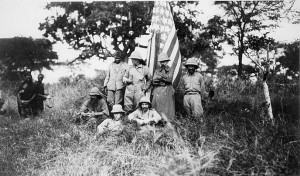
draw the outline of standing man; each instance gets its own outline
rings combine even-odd
[[[188,116],[201,117],[202,113],[203,115],[203,110],[201,101],[201,97],[203,97],[206,95],[205,86],[204,80],[202,75],[198,72],[195,70],[199,68],[199,67],[195,59],[191,58],[189,59],[188,59],[185,65],[188,71],[183,77],[183,81],[184,85],[185,93],[183,102],[185,111]]]
[[[127,63],[123,62],[124,57],[120,51],[119,51],[115,53],[115,61],[109,65],[109,67],[104,83],[104,89],[107,94],[107,100],[110,110],[115,104],[119,104],[123,105],[124,102],[123,102],[125,90],[125,83],[123,83],[123,77],[125,73],[128,69],[129,67]]]
[[[172,85],[173,76],[174,70],[170,67],[167,65],[170,60],[166,53],[162,53],[158,55],[158,59],[160,66],[155,70],[153,78],[153,84],[154,86],[152,104],[153,108],[157,110],[157,111],[161,116],[165,115],[169,120],[173,120],[175,115],[175,102],[174,93],[175,91]]]
[[[146,93],[150,88],[151,82],[151,75],[149,71],[149,68],[143,65],[143,61],[141,56],[139,52],[135,51],[134,51],[129,58],[132,59],[133,66],[129,68],[129,69],[125,74],[123,78],[124,83],[128,84],[127,85],[125,93],[124,102],[124,109],[126,112],[128,114],[138,108],[138,105],[140,100]]]
[[[35,85],[36,95],[33,101],[33,113],[35,116],[41,114],[43,112],[44,108],[44,102],[47,98],[48,95],[44,93],[44,84],[42,82],[44,78],[44,76],[43,74],[39,74],[38,77],[38,81],[35,82],[34,87]]]
[[[77,115],[75,118],[75,122],[83,123],[87,122],[88,127],[90,127],[94,129],[96,129],[97,125],[98,125],[105,119],[109,117],[109,112],[105,99],[104,99],[102,94],[97,87],[95,87],[91,89],[89,94],[90,96],[90,98],[89,99],[85,101],[80,109],[79,113],[75,114]]]
[[[32,106],[33,108],[33,101],[36,95],[36,92],[34,84],[32,78],[31,73],[28,73],[25,80],[23,81],[19,87],[17,97],[18,110],[20,117],[27,118],[33,115]]]

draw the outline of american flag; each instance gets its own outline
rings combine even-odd
[[[155,1],[150,29],[150,32],[152,36],[148,46],[147,57],[147,63],[153,76],[154,71],[156,68],[158,63],[157,58],[158,54],[162,52],[166,53],[170,59],[169,66],[174,69],[173,82],[173,86],[176,87],[179,82],[181,74],[182,69],[181,56],[179,49],[179,43],[172,14],[171,12],[169,3],[165,1]]]

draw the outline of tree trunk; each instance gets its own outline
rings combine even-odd
[[[274,118],[273,115],[271,103],[271,99],[270,98],[268,84],[267,86],[266,80],[263,80],[262,85],[263,83],[263,92],[266,104],[266,105],[268,108],[268,115],[269,117],[272,121],[272,123]]]
[[[268,115],[269,117],[272,121],[273,123],[274,116],[273,118],[272,108],[271,101],[269,93],[269,89],[266,81],[267,79],[267,75],[268,75],[270,71],[269,67],[270,68],[269,64],[267,64],[266,69],[264,72],[263,77],[263,91],[266,104],[268,108]],[[269,62],[269,44],[268,42],[267,49],[267,59]]]
[[[243,53],[240,48],[238,56],[239,63],[238,68],[238,78],[241,78],[242,74],[242,57]]]

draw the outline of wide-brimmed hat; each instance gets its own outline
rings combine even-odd
[[[144,103],[148,103],[150,108],[151,108],[152,104],[149,98],[145,96],[141,98],[139,103],[139,107],[141,107],[141,104]]]
[[[117,104],[115,105],[113,105],[111,113],[125,113],[125,111],[123,110],[121,105]]]
[[[100,96],[104,97],[104,96],[97,87],[93,87],[90,91],[89,93],[90,97],[92,95]]]
[[[158,60],[159,62],[164,61],[170,61],[170,59],[166,53],[160,53],[158,56]]]
[[[137,51],[133,51],[129,57],[131,59],[143,60],[141,54]]]
[[[194,58],[190,58],[186,61],[185,66],[185,67],[189,66],[193,66],[197,68],[199,68],[199,66],[197,62]]]

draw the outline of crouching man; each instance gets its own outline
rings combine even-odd
[[[151,109],[152,105],[148,97],[145,96],[140,99],[139,105],[138,109],[133,112],[130,114],[129,114],[128,118],[130,121],[134,121],[138,123],[137,124],[141,126],[148,125],[156,124],[161,120],[162,120],[161,116],[159,115],[155,109]]]
[[[97,87],[95,87],[91,89],[89,94],[90,96],[90,98],[86,101],[83,104],[79,112],[79,113],[76,114],[75,122],[78,123],[87,123],[88,127],[90,127],[94,130],[97,126],[99,124],[105,119],[109,117],[109,112],[107,104],[104,98],[103,99],[104,96],[99,90]]]
[[[112,133],[117,135],[121,133],[123,129],[122,119],[124,115],[125,111],[123,110],[121,105],[117,104],[115,105],[113,105],[111,113],[112,113],[114,118],[112,119],[109,118],[103,121],[97,128],[97,132],[96,137],[106,132],[112,132]]]

